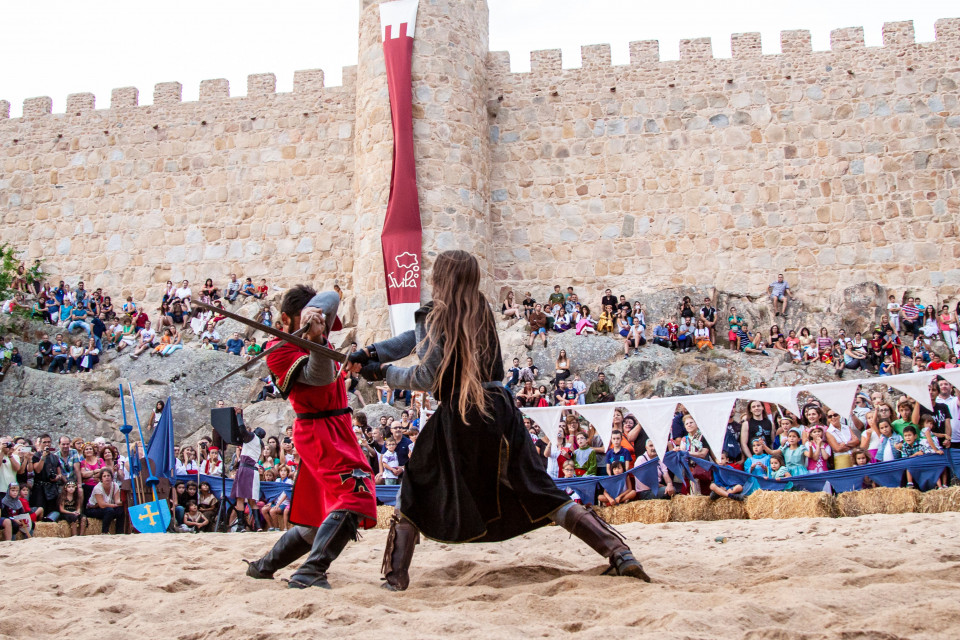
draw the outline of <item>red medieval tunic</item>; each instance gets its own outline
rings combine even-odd
[[[287,342],[266,357],[268,367],[282,396],[289,399],[294,410],[298,415],[293,427],[294,445],[301,458],[291,504],[290,523],[318,528],[332,511],[345,510],[357,514],[360,528],[367,529],[376,526],[375,483],[366,457],[360,449],[349,412],[330,417],[300,418],[301,415],[344,410],[349,406],[343,377],[338,376],[330,385],[313,386],[297,381],[309,358],[308,352]],[[275,339],[268,344],[268,349],[279,342]]]

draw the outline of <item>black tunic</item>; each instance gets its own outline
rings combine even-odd
[[[537,459],[538,452],[509,393],[501,385],[486,389],[489,417],[474,409],[465,419],[458,411],[458,369],[454,366],[441,382],[437,396],[440,406],[422,428],[402,478],[398,508],[427,538],[450,543],[502,541],[548,524],[551,514],[571,499],[558,488]],[[499,382],[504,376],[500,346],[489,308],[490,351],[480,354],[480,370],[485,380]],[[425,335],[425,311],[418,314],[418,334]]]

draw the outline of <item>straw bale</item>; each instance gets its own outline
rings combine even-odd
[[[641,522],[647,524],[655,524],[664,523],[670,521],[671,509],[671,504],[669,500],[654,499],[650,500],[633,501],[619,507],[624,523],[629,522]]]
[[[743,503],[727,498],[723,498],[713,501],[707,496],[693,496],[675,495],[670,502],[670,521],[674,522],[701,521],[710,521],[728,519],[746,519],[747,517]]]
[[[925,513],[940,513],[954,511],[960,511],[960,487],[949,487],[945,489],[929,491],[923,494],[920,503],[920,512]]]
[[[834,497],[823,492],[816,492],[756,491],[747,498],[745,507],[749,519],[762,519],[766,518],[777,519],[827,517],[833,517],[837,515],[836,503]]]
[[[390,521],[395,511],[395,507],[384,505],[377,505],[377,520],[376,529],[389,529],[390,525]]]
[[[55,522],[42,522],[42,521],[35,524],[33,535],[38,538],[53,538],[64,537],[60,530],[59,523]]]
[[[918,512],[922,493],[915,489],[878,487],[878,488],[847,492],[837,495],[837,504],[840,515],[844,517],[854,517],[873,514],[894,514]]]

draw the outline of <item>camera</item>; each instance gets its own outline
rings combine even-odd
[[[291,441],[293,440],[289,437],[284,437],[282,442],[285,444],[293,442]]]

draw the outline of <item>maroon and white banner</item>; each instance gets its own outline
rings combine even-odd
[[[414,313],[420,306],[422,232],[416,176],[412,114],[412,88],[411,69],[418,0],[397,0],[380,4],[380,11],[384,53],[392,120],[394,146],[390,193],[381,237],[391,330],[395,335],[414,328]]]

